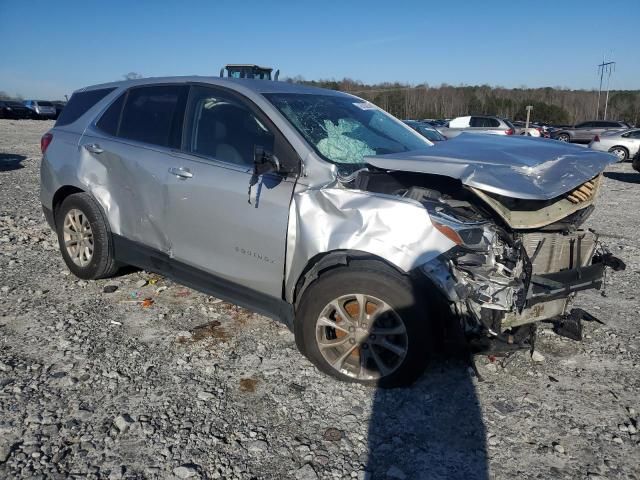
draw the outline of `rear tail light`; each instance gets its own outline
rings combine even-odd
[[[45,133],[41,138],[40,145],[42,154],[44,154],[53,139],[53,135],[50,133]]]
[[[507,135],[512,135],[514,134],[514,130],[510,128],[505,131],[506,136]]]
[[[597,134],[595,137],[594,135],[593,142],[599,142],[600,140],[599,136]]]

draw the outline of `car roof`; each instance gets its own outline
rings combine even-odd
[[[284,81],[274,81],[254,79],[241,79],[203,76],[177,76],[173,77],[158,77],[137,79],[106,83],[86,87],[77,91],[85,91],[106,88],[129,88],[129,87],[171,83],[175,84],[184,83],[202,83],[232,88],[236,90],[248,90],[259,94],[274,93],[309,94],[321,95],[352,96],[347,93],[331,90],[292,83]]]

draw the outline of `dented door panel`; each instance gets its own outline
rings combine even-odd
[[[168,149],[157,148],[132,142],[109,138],[98,133],[90,132],[82,136],[79,145],[79,162],[77,168],[78,179],[100,203],[108,219],[113,233],[155,249],[166,252],[170,249],[170,242],[166,232],[167,201],[165,184],[169,168],[172,164]],[[86,145],[98,145],[102,152],[94,153],[87,149]]]

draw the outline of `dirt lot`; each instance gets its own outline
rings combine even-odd
[[[638,314],[640,278],[640,250],[638,241],[640,176],[627,163],[610,167],[596,212],[588,225],[600,231],[612,250],[627,262],[627,271],[610,274],[605,296],[596,291],[581,295],[576,302],[607,324],[586,323],[586,340],[580,343],[558,337],[545,326],[539,334],[538,349],[545,359],[535,363],[525,351],[492,363],[486,356],[476,359],[485,381],[479,383],[462,360],[439,359],[413,388],[386,392],[340,383],[320,374],[297,352],[292,334],[279,324],[145,272],[133,271],[112,280],[84,282],[70,275],[57,251],[57,241],[43,220],[38,197],[39,139],[51,122],[0,120],[0,478],[319,478],[462,479],[505,478],[640,478],[640,336]],[[114,293],[104,293],[105,285],[118,285]],[[146,297],[155,303],[143,307]]]

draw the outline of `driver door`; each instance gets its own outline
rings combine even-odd
[[[175,261],[211,275],[213,284],[218,280],[222,298],[241,304],[247,304],[246,295],[281,299],[289,209],[297,175],[273,173],[257,176],[253,174],[254,151],[257,146],[272,152],[282,164],[299,166],[298,155],[261,111],[238,94],[223,88],[206,86],[192,86],[187,105],[182,148],[174,154],[167,185],[169,214],[168,223],[172,257]]]

